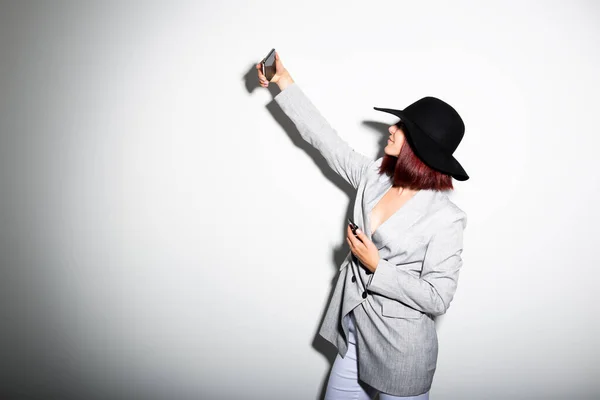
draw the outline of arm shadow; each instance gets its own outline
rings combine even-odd
[[[342,178],[333,171],[322,156],[320,152],[302,138],[294,124],[273,99],[266,106],[267,110],[283,129],[294,145],[304,150],[327,178],[348,196],[347,217],[352,217],[356,194],[356,190]],[[318,328],[323,321],[327,307],[331,300],[339,272],[339,267],[349,252],[349,248],[345,240],[333,249],[332,260],[335,273],[330,282],[331,287],[328,299],[324,304],[321,319]],[[323,355],[328,361],[331,369],[337,355],[337,349],[320,336],[317,329],[312,344],[313,348]],[[384,155],[383,149],[386,144],[388,133],[386,124],[374,121],[364,121],[363,125],[381,134],[378,158]],[[259,84],[254,64],[244,77],[246,89],[250,94],[256,89],[263,89]],[[322,380],[319,398],[322,400],[325,396],[326,388],[330,371]],[[281,92],[276,84],[271,83],[267,89],[273,98]],[[346,224],[345,219],[342,225],[342,236],[346,236]]]

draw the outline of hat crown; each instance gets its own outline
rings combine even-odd
[[[428,96],[420,99],[405,108],[404,112],[409,119],[418,126],[432,139],[449,152],[453,153],[456,149],[464,136],[465,126],[460,116],[454,108],[445,102],[435,97]]]

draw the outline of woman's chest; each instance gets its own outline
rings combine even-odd
[[[380,178],[370,180],[358,194],[356,208],[358,212],[355,216],[362,224],[367,234],[378,249],[381,257],[401,263],[423,260],[429,240],[432,234],[429,230],[429,225],[431,207],[429,207],[435,195],[432,191],[422,190],[403,196],[397,195],[401,189],[391,186],[391,181]]]
[[[402,208],[415,194],[415,192],[409,192],[392,187],[384,193],[384,195],[380,199],[375,198],[375,203],[370,211],[369,219],[370,223],[370,231],[372,234],[376,233],[377,229],[397,213],[401,212]]]

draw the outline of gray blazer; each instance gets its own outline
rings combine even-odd
[[[340,267],[333,294],[319,332],[322,337],[334,345],[342,357],[346,356],[349,312],[353,312],[357,330],[358,373],[360,380],[385,393],[400,396],[413,396],[427,392],[431,386],[437,363],[438,343],[433,317],[446,312],[454,296],[462,263],[463,233],[467,220],[466,213],[454,204],[443,191],[420,190],[395,213],[377,228],[375,234],[370,233],[370,212],[392,185],[390,176],[377,174],[382,158],[372,160],[351,148],[328,123],[295,82],[275,96],[276,102],[293,122],[303,138],[318,150],[332,169],[357,190],[352,218],[379,249],[380,261],[374,273],[370,273],[350,251]]]

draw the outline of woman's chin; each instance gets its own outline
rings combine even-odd
[[[395,157],[399,157],[398,156],[399,151],[395,151],[395,150],[391,148],[392,147],[388,145],[384,147],[384,153],[387,155]]]

